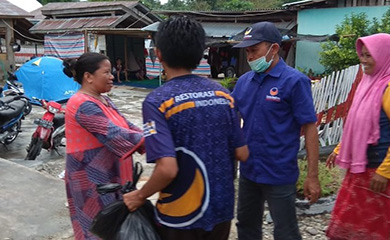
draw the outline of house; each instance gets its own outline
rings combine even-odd
[[[29,31],[33,24],[26,19],[29,18],[34,17],[27,12],[6,0],[0,0],[0,5],[2,6],[0,9],[0,70],[0,76],[3,77],[5,71],[10,71],[10,66],[15,67],[15,53],[20,51],[20,41],[39,41],[43,40],[41,36],[32,34]]]
[[[344,20],[345,16],[349,16],[353,13],[366,13],[368,19],[372,20],[374,17],[380,19],[384,13],[390,8],[390,2],[382,0],[334,0],[330,1],[320,0],[305,0],[301,1],[285,4],[284,7],[297,10],[297,35],[309,35],[328,36],[335,33],[335,26],[339,24]],[[297,42],[296,49],[296,55],[295,62],[297,67],[308,70],[311,69],[315,74],[323,73],[325,69],[319,62],[320,58],[319,53],[322,50],[319,42],[303,40]]]
[[[161,20],[158,16],[153,13],[141,3],[137,1],[115,1],[111,2],[61,2],[49,3],[40,9],[40,13],[45,17],[30,29],[30,33],[45,34],[44,54],[50,56],[55,56],[61,58],[76,58],[85,52],[98,52],[109,56],[114,62],[116,58],[121,58],[126,63],[131,63],[130,59],[136,59],[144,62],[144,39],[148,37],[148,33],[141,30],[141,28]]]
[[[232,49],[232,46],[242,39],[245,29],[254,23],[262,21],[270,21],[274,23],[283,34],[294,34],[296,27],[296,10],[282,9],[264,9],[266,10],[243,11],[165,11],[155,11],[155,13],[165,15],[169,17],[173,15],[185,15],[195,19],[201,23],[206,33],[206,44],[209,49],[207,62],[210,64],[211,76],[215,78],[220,73],[224,73],[225,77],[239,76],[248,71],[249,66],[246,60],[245,51],[238,49]],[[288,54],[291,54],[290,50],[291,42],[284,45],[282,56],[286,58]],[[152,33],[157,31],[158,24],[155,23],[143,29]]]
[[[38,36],[39,36],[39,41],[30,41],[26,40],[26,41],[22,40],[18,42],[21,46],[21,50],[19,52],[15,52],[15,62],[17,66],[19,66],[30,60],[35,57],[42,56],[44,55],[44,34],[34,34]],[[42,5],[41,6],[34,10],[28,13],[32,16],[27,18],[26,18],[31,24],[30,28],[37,23],[45,18],[41,13],[41,9]],[[34,7],[37,5],[30,5],[29,6],[30,2],[26,2],[25,4],[28,5],[28,8]]]

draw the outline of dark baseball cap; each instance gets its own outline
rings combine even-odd
[[[245,33],[242,42],[239,43],[233,46],[233,48],[244,48],[249,47],[255,45],[264,41],[272,43],[278,43],[280,46],[281,44],[282,37],[279,31],[273,23],[269,22],[258,22],[245,30]]]

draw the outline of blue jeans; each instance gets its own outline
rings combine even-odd
[[[242,177],[239,178],[239,191],[237,217],[238,221],[237,223],[238,237],[239,240],[262,240],[262,227],[265,201],[267,201],[272,219],[274,223],[274,240],[302,240],[297,222],[295,206],[296,190],[295,184],[291,185],[273,185],[256,183]]]

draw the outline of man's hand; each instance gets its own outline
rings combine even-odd
[[[326,167],[328,167],[330,169],[334,167],[335,167],[335,162],[337,155],[336,153],[332,152],[328,157],[326,161]]]
[[[143,205],[147,198],[155,193],[160,191],[169,185],[173,181],[176,176],[178,172],[178,168],[176,158],[170,157],[162,157],[164,158],[157,159],[155,168],[150,178],[143,186],[140,190],[136,190],[129,193],[123,195],[123,200],[126,205],[131,212],[136,210]]]
[[[370,189],[375,192],[381,192],[385,191],[388,183],[388,179],[380,175],[375,173],[370,182]]]
[[[305,198],[309,200],[310,202],[310,204],[316,203],[321,193],[321,188],[318,177],[307,177],[304,184],[304,192]]]
[[[307,172],[307,176],[304,185],[304,192],[305,198],[309,200],[310,204],[315,203],[318,199],[321,193],[321,189],[318,177],[318,158],[319,160],[318,132],[315,123],[310,123],[303,125],[307,155],[308,168]]]
[[[142,197],[141,193],[140,195],[140,190],[137,190],[133,191],[123,195],[123,200],[125,204],[128,208],[130,212],[132,212],[136,210],[144,204],[146,200],[146,198]]]

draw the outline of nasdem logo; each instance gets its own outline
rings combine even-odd
[[[272,89],[271,87],[270,94],[272,96],[276,96],[278,93],[278,88],[277,87],[273,87]]]

